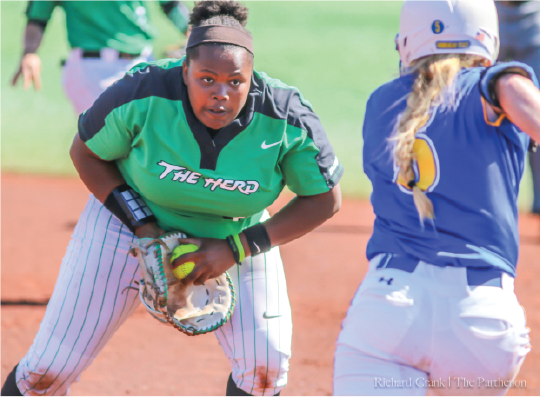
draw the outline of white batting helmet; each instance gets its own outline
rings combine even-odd
[[[494,63],[498,55],[499,49],[499,35],[497,11],[493,0],[463,0],[421,1],[405,0],[401,11],[399,33],[396,39],[397,47],[403,67],[408,67],[412,61],[428,55],[455,53],[479,55]]]

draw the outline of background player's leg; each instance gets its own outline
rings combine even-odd
[[[135,309],[139,302],[137,291],[125,288],[133,285],[133,281],[139,278],[138,261],[128,254],[128,242],[133,241],[133,235],[97,200],[91,196],[74,231],[61,267],[59,276],[45,314],[33,344],[24,358],[19,363],[16,374],[17,386],[22,393],[28,395],[63,395],[68,393],[70,386],[91,363],[119,327]]]
[[[246,259],[241,266],[234,266],[229,272],[234,281],[237,295],[237,304],[231,321],[214,332],[232,366],[232,379],[238,388],[252,395],[276,395],[287,384],[287,374],[291,352],[292,327],[291,314],[283,267],[278,248],[276,247],[265,254]]]
[[[239,388],[237,386],[233,380],[232,375],[231,373],[230,375],[227,382],[226,392],[225,396],[250,396],[250,394]],[[279,392],[274,395],[279,397],[280,393],[281,392]]]
[[[80,49],[74,49],[71,53],[63,69],[62,78],[64,89],[68,98],[74,107],[76,114],[79,114],[88,109],[105,89],[123,76],[134,64],[134,60],[124,59],[113,59],[109,60],[98,58],[81,58],[81,53]],[[148,56],[137,58],[137,62],[143,62],[148,60]]]

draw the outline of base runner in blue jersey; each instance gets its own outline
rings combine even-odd
[[[512,386],[530,346],[524,312],[513,291],[519,245],[517,200],[519,184],[531,140],[539,141],[539,116],[540,102],[538,84],[532,69],[518,62],[494,64],[498,54],[498,21],[493,0],[449,0],[445,1],[405,1],[401,12],[399,33],[396,40],[401,62],[401,76],[376,89],[368,99],[363,129],[364,146],[363,153],[364,170],[373,185],[371,200],[375,214],[374,230],[367,247],[369,269],[352,301],[337,342],[334,369],[334,395],[479,395],[503,395]]]
[[[198,246],[198,250],[180,256],[172,262],[172,268],[191,261],[196,266],[181,283],[202,285],[227,271],[234,286],[236,305],[230,319],[213,332],[231,364],[231,375],[224,373],[224,391],[228,395],[278,395],[286,385],[291,353],[292,321],[284,270],[278,246],[303,236],[332,216],[340,208],[340,191],[338,183],[343,171],[316,113],[298,90],[253,69],[254,50],[252,35],[245,29],[248,9],[234,1],[197,2],[189,19],[193,28],[188,41],[186,57],[139,64],[105,91],[79,119],[78,130],[70,153],[81,178],[92,194],[79,220],[67,250],[53,294],[33,345],[8,377],[1,395],[65,395],[139,303],[136,281],[141,279],[139,264],[129,253],[130,244],[156,239],[168,232],[179,231],[190,237],[179,242]],[[271,217],[266,211],[286,186],[297,195],[287,206]],[[160,371],[178,371],[178,368],[161,368],[159,362],[152,364],[158,382]],[[194,357],[178,357],[179,366],[187,365]],[[179,383],[178,394],[184,393]]]

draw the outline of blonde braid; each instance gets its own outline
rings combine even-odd
[[[428,122],[430,116],[429,112],[431,107],[442,103],[442,95],[450,86],[455,76],[462,68],[474,66],[482,62],[483,58],[477,56],[461,54],[438,54],[419,59],[412,64],[413,73],[417,73],[411,92],[407,97],[407,107],[401,115],[396,133],[392,139],[396,141],[395,152],[395,160],[400,169],[400,175],[408,184],[412,188],[414,201],[421,220],[434,218],[434,211],[432,203],[425,193],[415,183],[415,177],[412,164],[416,157],[413,149],[417,131]]]

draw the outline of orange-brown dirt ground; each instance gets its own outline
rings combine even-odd
[[[370,235],[373,216],[369,202],[345,200],[340,212],[328,222],[304,237],[281,247],[293,315],[294,332],[288,384],[281,395],[331,395],[334,345],[351,298],[367,269],[365,246]],[[46,301],[52,292],[62,258],[73,228],[88,197],[88,192],[80,180],[69,178],[53,178],[3,174],[1,181],[1,300],[1,379],[2,385],[11,370],[25,354],[32,342],[45,311],[45,306],[17,305],[8,304],[18,300]],[[229,364],[213,335],[209,334],[190,338],[158,323],[140,306],[119,330],[90,367],[71,388],[71,395],[224,395],[227,378],[230,372]],[[539,246],[539,217],[523,213],[520,218],[520,257],[515,290],[521,303],[525,307],[531,334],[532,351],[527,357],[517,379],[526,381],[527,387],[510,389],[509,395],[540,395],[539,320],[540,255]],[[288,200],[282,196],[271,209],[273,213]]]

